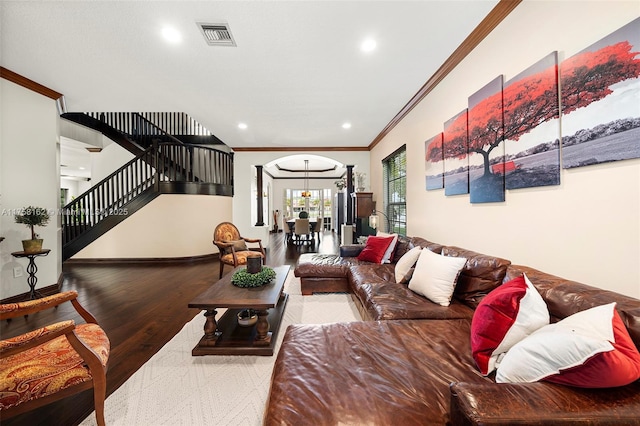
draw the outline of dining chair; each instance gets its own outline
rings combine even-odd
[[[311,242],[310,234],[311,232],[309,221],[309,219],[295,219],[295,226],[294,230],[295,236],[295,240],[296,244],[309,243]],[[302,240],[302,236],[306,237]]]
[[[321,218],[318,218],[315,224],[313,231],[313,233],[316,233],[318,238],[318,241],[320,241],[320,235],[323,231],[323,223]]]
[[[286,227],[285,230],[286,231],[285,240],[288,244],[289,243],[293,241],[293,239],[295,228],[295,222],[285,221],[284,223]]]

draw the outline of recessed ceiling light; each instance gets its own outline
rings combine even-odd
[[[176,44],[180,42],[182,37],[180,33],[175,29],[171,27],[167,27],[163,28],[162,33],[163,37],[169,42],[173,44]]]
[[[373,39],[365,39],[361,45],[361,50],[366,53],[368,53],[376,49],[377,44],[375,40]]]
[[[85,170],[85,167],[80,166],[79,169],[81,170]]]
[[[345,129],[350,129],[351,127],[351,123],[347,122],[346,122],[342,124],[342,128]]]
[[[243,130],[248,128],[247,124],[245,123],[239,123],[238,126],[238,128]]]

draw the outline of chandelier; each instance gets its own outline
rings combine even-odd
[[[301,195],[302,195],[303,198],[309,198],[311,197],[311,193],[309,190],[309,160],[304,160],[305,164],[305,172],[304,185],[304,189]]]

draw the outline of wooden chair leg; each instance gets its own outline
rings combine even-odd
[[[104,407],[106,396],[106,378],[103,373],[102,377],[94,378],[94,401],[96,421],[98,426],[105,426],[104,411]]]
[[[223,274],[224,263],[221,260],[220,263],[220,267],[219,278],[222,278]]]

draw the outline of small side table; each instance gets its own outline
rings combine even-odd
[[[36,299],[38,297],[44,297],[39,292],[35,290],[37,279],[36,275],[37,271],[37,267],[35,263],[35,257],[46,256],[50,253],[50,249],[43,249],[43,250],[28,253],[24,251],[12,252],[11,255],[16,258],[25,258],[25,257],[29,259],[29,264],[26,270],[29,275],[27,278],[27,282],[30,288],[29,299],[30,300]]]

